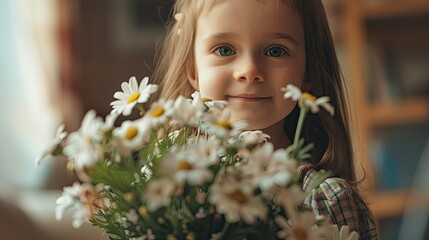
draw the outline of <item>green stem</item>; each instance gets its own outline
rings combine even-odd
[[[299,103],[301,109],[298,121],[296,130],[293,144],[296,146],[298,145],[298,141],[299,141],[303,125],[304,125],[304,121],[305,117],[309,110],[309,108],[305,106],[304,105],[304,104]]]
[[[173,205],[175,200],[175,196],[172,196],[172,199],[170,205],[167,209],[168,217],[169,218],[173,228],[173,233],[176,237],[178,235],[179,231],[178,220],[177,216],[177,212],[176,210],[173,214],[173,210],[174,206]]]
[[[230,225],[226,220],[225,223],[221,232],[220,240],[221,239],[222,239],[227,231]]]
[[[143,107],[143,104],[137,104],[137,108],[139,109],[141,117],[142,116],[145,114],[145,111]]]

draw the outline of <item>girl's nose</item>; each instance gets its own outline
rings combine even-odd
[[[244,55],[242,60],[237,62],[237,67],[235,68],[234,77],[237,81],[242,81],[261,83],[265,81],[265,77],[262,67],[261,69],[261,65],[256,57],[250,56],[248,56],[244,57]]]

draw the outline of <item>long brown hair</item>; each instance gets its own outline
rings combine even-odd
[[[320,1],[308,0],[294,0],[289,1],[296,10],[300,13],[303,24],[305,38],[306,52],[306,81],[311,83],[311,93],[316,96],[329,96],[332,104],[335,108],[335,114],[332,118],[326,111],[322,111],[315,115],[310,115],[306,120],[303,136],[307,141],[314,143],[315,147],[313,151],[311,162],[319,169],[328,169],[334,172],[334,174],[345,179],[350,183],[355,184],[356,180],[355,166],[353,160],[353,153],[350,136],[349,117],[349,102],[346,96],[347,90],[341,73],[325,11],[323,5]],[[287,122],[296,121],[288,118]]]
[[[337,176],[343,178],[356,187],[356,177],[353,159],[353,153],[349,130],[349,118],[348,101],[346,97],[346,90],[341,73],[325,11],[323,5],[320,0],[282,0],[287,4],[298,11],[303,23],[305,37],[306,55],[306,71],[305,82],[311,83],[311,93],[316,96],[329,96],[336,111],[334,117],[323,111],[308,117],[306,121],[303,136],[309,142],[313,142],[315,146],[310,161],[318,169],[325,169],[330,170]],[[167,32],[158,52],[156,66],[153,78],[159,82],[162,88],[161,97],[166,98],[175,98],[181,95],[189,97],[193,90],[187,79],[187,68],[193,64],[193,49],[196,25],[199,16],[210,9],[218,2],[223,0],[177,0],[171,15],[171,20],[167,26]],[[296,126],[298,107],[285,120],[285,131],[289,139],[293,139],[294,130],[292,126]],[[178,13],[182,17],[178,19],[174,18]]]

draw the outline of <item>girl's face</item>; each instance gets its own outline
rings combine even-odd
[[[290,83],[300,87],[305,73],[305,50],[303,26],[299,14],[294,10],[280,1],[236,0],[229,0],[218,3],[207,13],[201,15],[197,22],[194,51],[195,62],[194,69],[188,69],[190,81],[194,88],[200,91],[202,96],[215,100],[228,100],[231,113],[232,121],[245,120],[249,125],[249,129],[262,129],[269,134],[283,132],[283,120],[291,112],[295,105],[292,101],[283,99],[283,92],[279,89]]]

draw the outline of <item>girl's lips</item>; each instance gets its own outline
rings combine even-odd
[[[261,96],[250,94],[242,94],[238,95],[231,95],[227,98],[234,99],[245,101],[258,101],[270,99],[272,97],[266,96]]]

